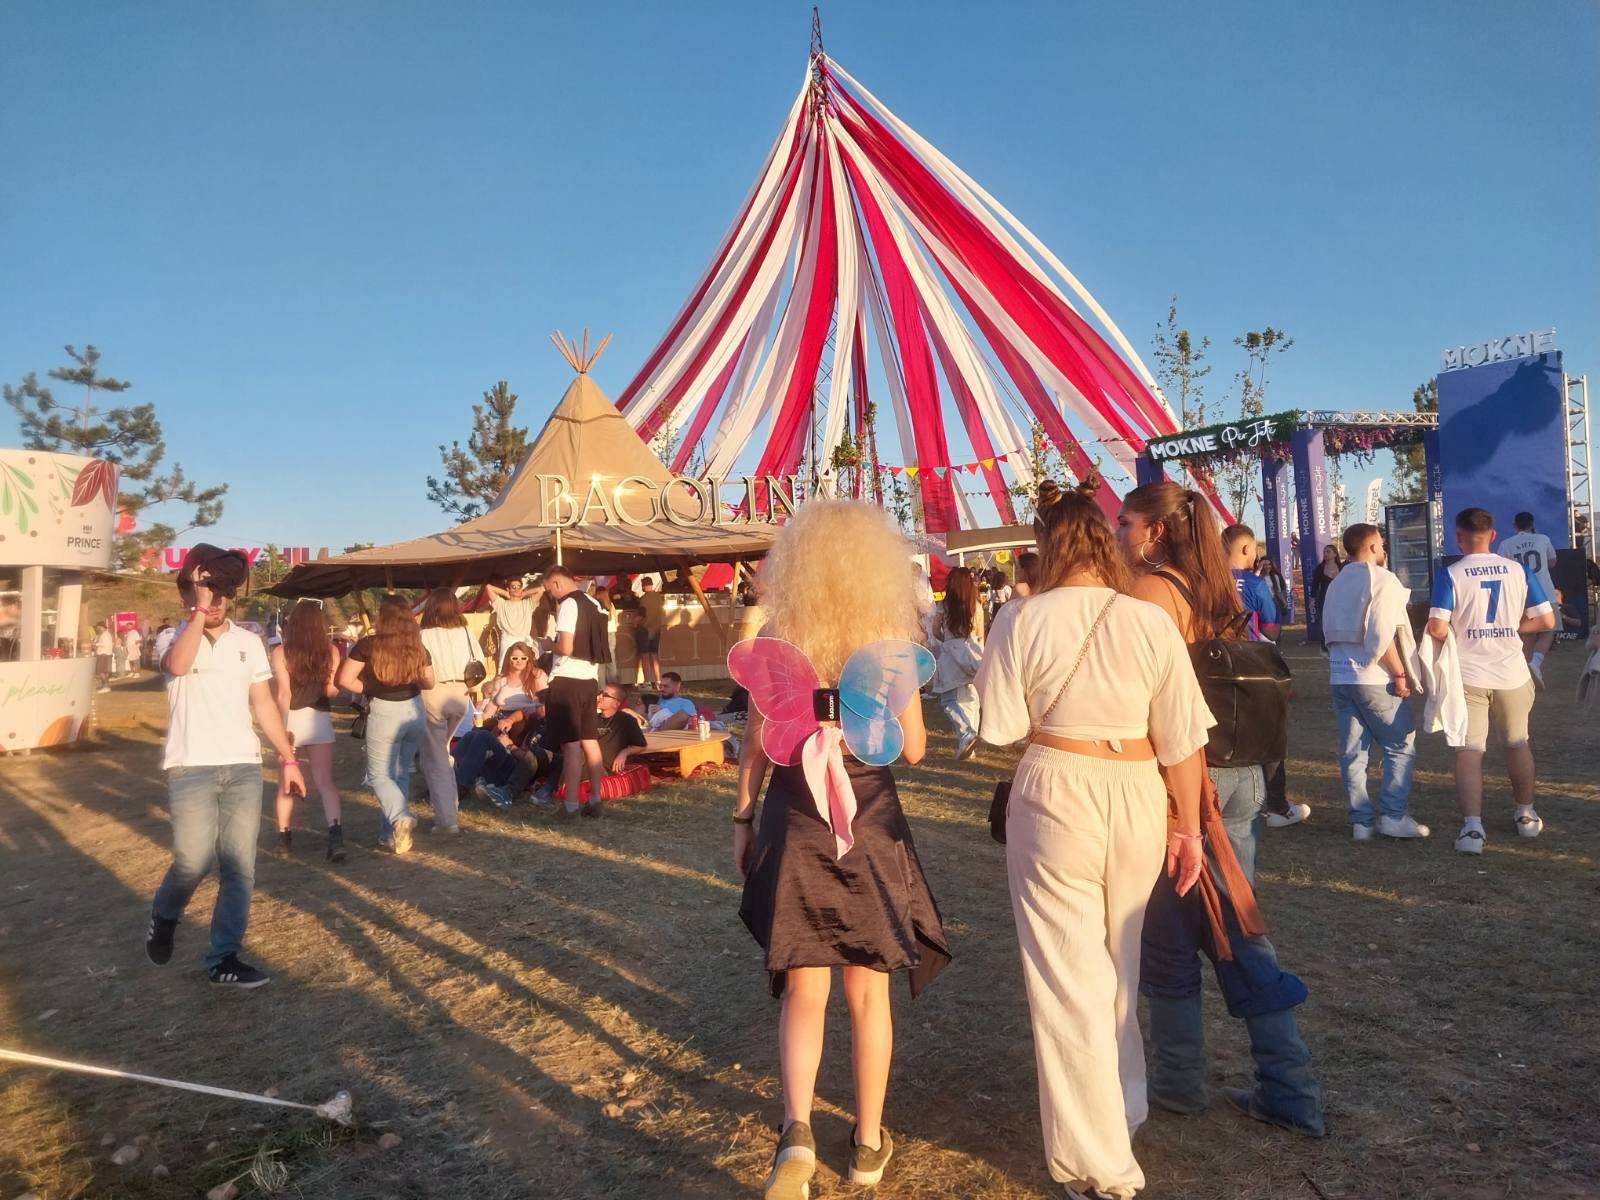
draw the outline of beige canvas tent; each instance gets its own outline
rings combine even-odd
[[[769,549],[778,529],[768,524],[680,525],[662,521],[647,525],[593,523],[557,530],[543,523],[547,495],[542,497],[539,476],[561,476],[571,482],[579,505],[593,481],[603,481],[605,493],[632,514],[644,511],[671,474],[585,372],[594,357],[568,356],[579,372],[501,495],[484,515],[437,534],[298,565],[270,591],[281,596],[333,596],[368,587],[416,588],[468,585],[544,568],[558,560],[582,574],[615,574],[681,568],[700,563],[759,560]],[[684,507],[690,498],[674,488],[672,503]],[[652,487],[624,480],[650,480]]]

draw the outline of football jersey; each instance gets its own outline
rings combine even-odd
[[[1261,626],[1278,624],[1278,616],[1270,585],[1252,571],[1236,568],[1232,572],[1243,609],[1250,614],[1249,627],[1253,641],[1265,640]]]
[[[1522,563],[1539,582],[1547,598],[1554,602],[1555,590],[1550,571],[1556,552],[1550,539],[1545,534],[1529,531],[1517,533],[1499,542],[1496,552],[1505,557]]]
[[[1498,690],[1512,690],[1527,684],[1532,678],[1523,655],[1519,629],[1521,620],[1552,611],[1552,606],[1540,582],[1525,565],[1493,553],[1469,554],[1435,573],[1430,616],[1448,621],[1455,633],[1462,680],[1465,685]]]

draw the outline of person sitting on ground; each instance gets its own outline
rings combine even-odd
[[[686,730],[695,727],[699,714],[698,707],[693,700],[682,694],[683,683],[681,674],[669,670],[661,675],[661,700],[651,707],[648,719],[648,727],[651,732]]]
[[[628,689],[622,683],[609,683],[600,691],[596,701],[596,731],[606,778],[611,779],[626,773],[630,756],[646,746],[645,719],[640,713],[628,706]],[[551,788],[556,786],[557,772],[553,770],[548,773],[547,784],[534,792],[535,803],[547,803],[551,797]],[[606,793],[606,784],[604,778],[601,783],[602,799]]]
[[[500,673],[485,685],[483,694],[485,702],[482,714],[486,720],[494,717],[503,711],[532,713],[536,715],[542,713],[543,703],[540,698],[549,685],[549,677],[537,664],[534,650],[528,642],[519,642],[509,647]]]
[[[1410,590],[1389,570],[1382,533],[1375,524],[1357,523],[1345,530],[1341,541],[1349,558],[1346,568],[1330,583],[1324,598],[1323,626],[1328,648],[1332,705],[1338,725],[1340,768],[1354,840],[1367,841],[1378,835],[1402,839],[1427,838],[1431,831],[1407,813],[1415,755],[1415,722],[1405,664],[1411,639],[1407,606]],[[1381,815],[1375,815],[1368,791],[1368,756],[1372,743],[1379,745],[1383,758],[1383,780],[1380,795]]]
[[[523,710],[506,709],[484,723],[483,727],[470,729],[456,740],[454,748],[455,777],[459,796],[463,798],[470,792],[479,795],[501,809],[509,808],[515,798],[547,771],[553,756],[543,745],[535,730],[525,727]]]

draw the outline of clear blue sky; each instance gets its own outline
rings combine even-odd
[[[23,0],[0,13],[7,76],[0,111],[0,379],[61,364],[61,344],[93,341],[164,419],[171,454],[195,478],[231,484],[219,541],[334,546],[424,534],[446,523],[423,495],[438,443],[466,435],[470,404],[499,378],[509,379],[536,429],[570,377],[545,338],[554,327],[616,332],[595,379],[615,395],[666,327],[748,188],[802,78],[810,4],[59,3]],[[823,13],[828,52],[1011,208],[1080,276],[1143,352],[1174,291],[1186,324],[1214,339],[1213,405],[1238,367],[1231,336],[1272,323],[1298,339],[1273,374],[1271,407],[1400,407],[1436,369],[1441,347],[1554,325],[1570,371],[1600,373],[1600,8],[1590,2],[1171,3],[830,3]]]

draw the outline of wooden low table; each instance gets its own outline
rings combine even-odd
[[[689,778],[700,765],[721,763],[725,756],[724,743],[730,735],[727,731],[712,730],[703,741],[696,730],[647,732],[645,749],[636,753],[649,755],[676,754],[680,777]]]

